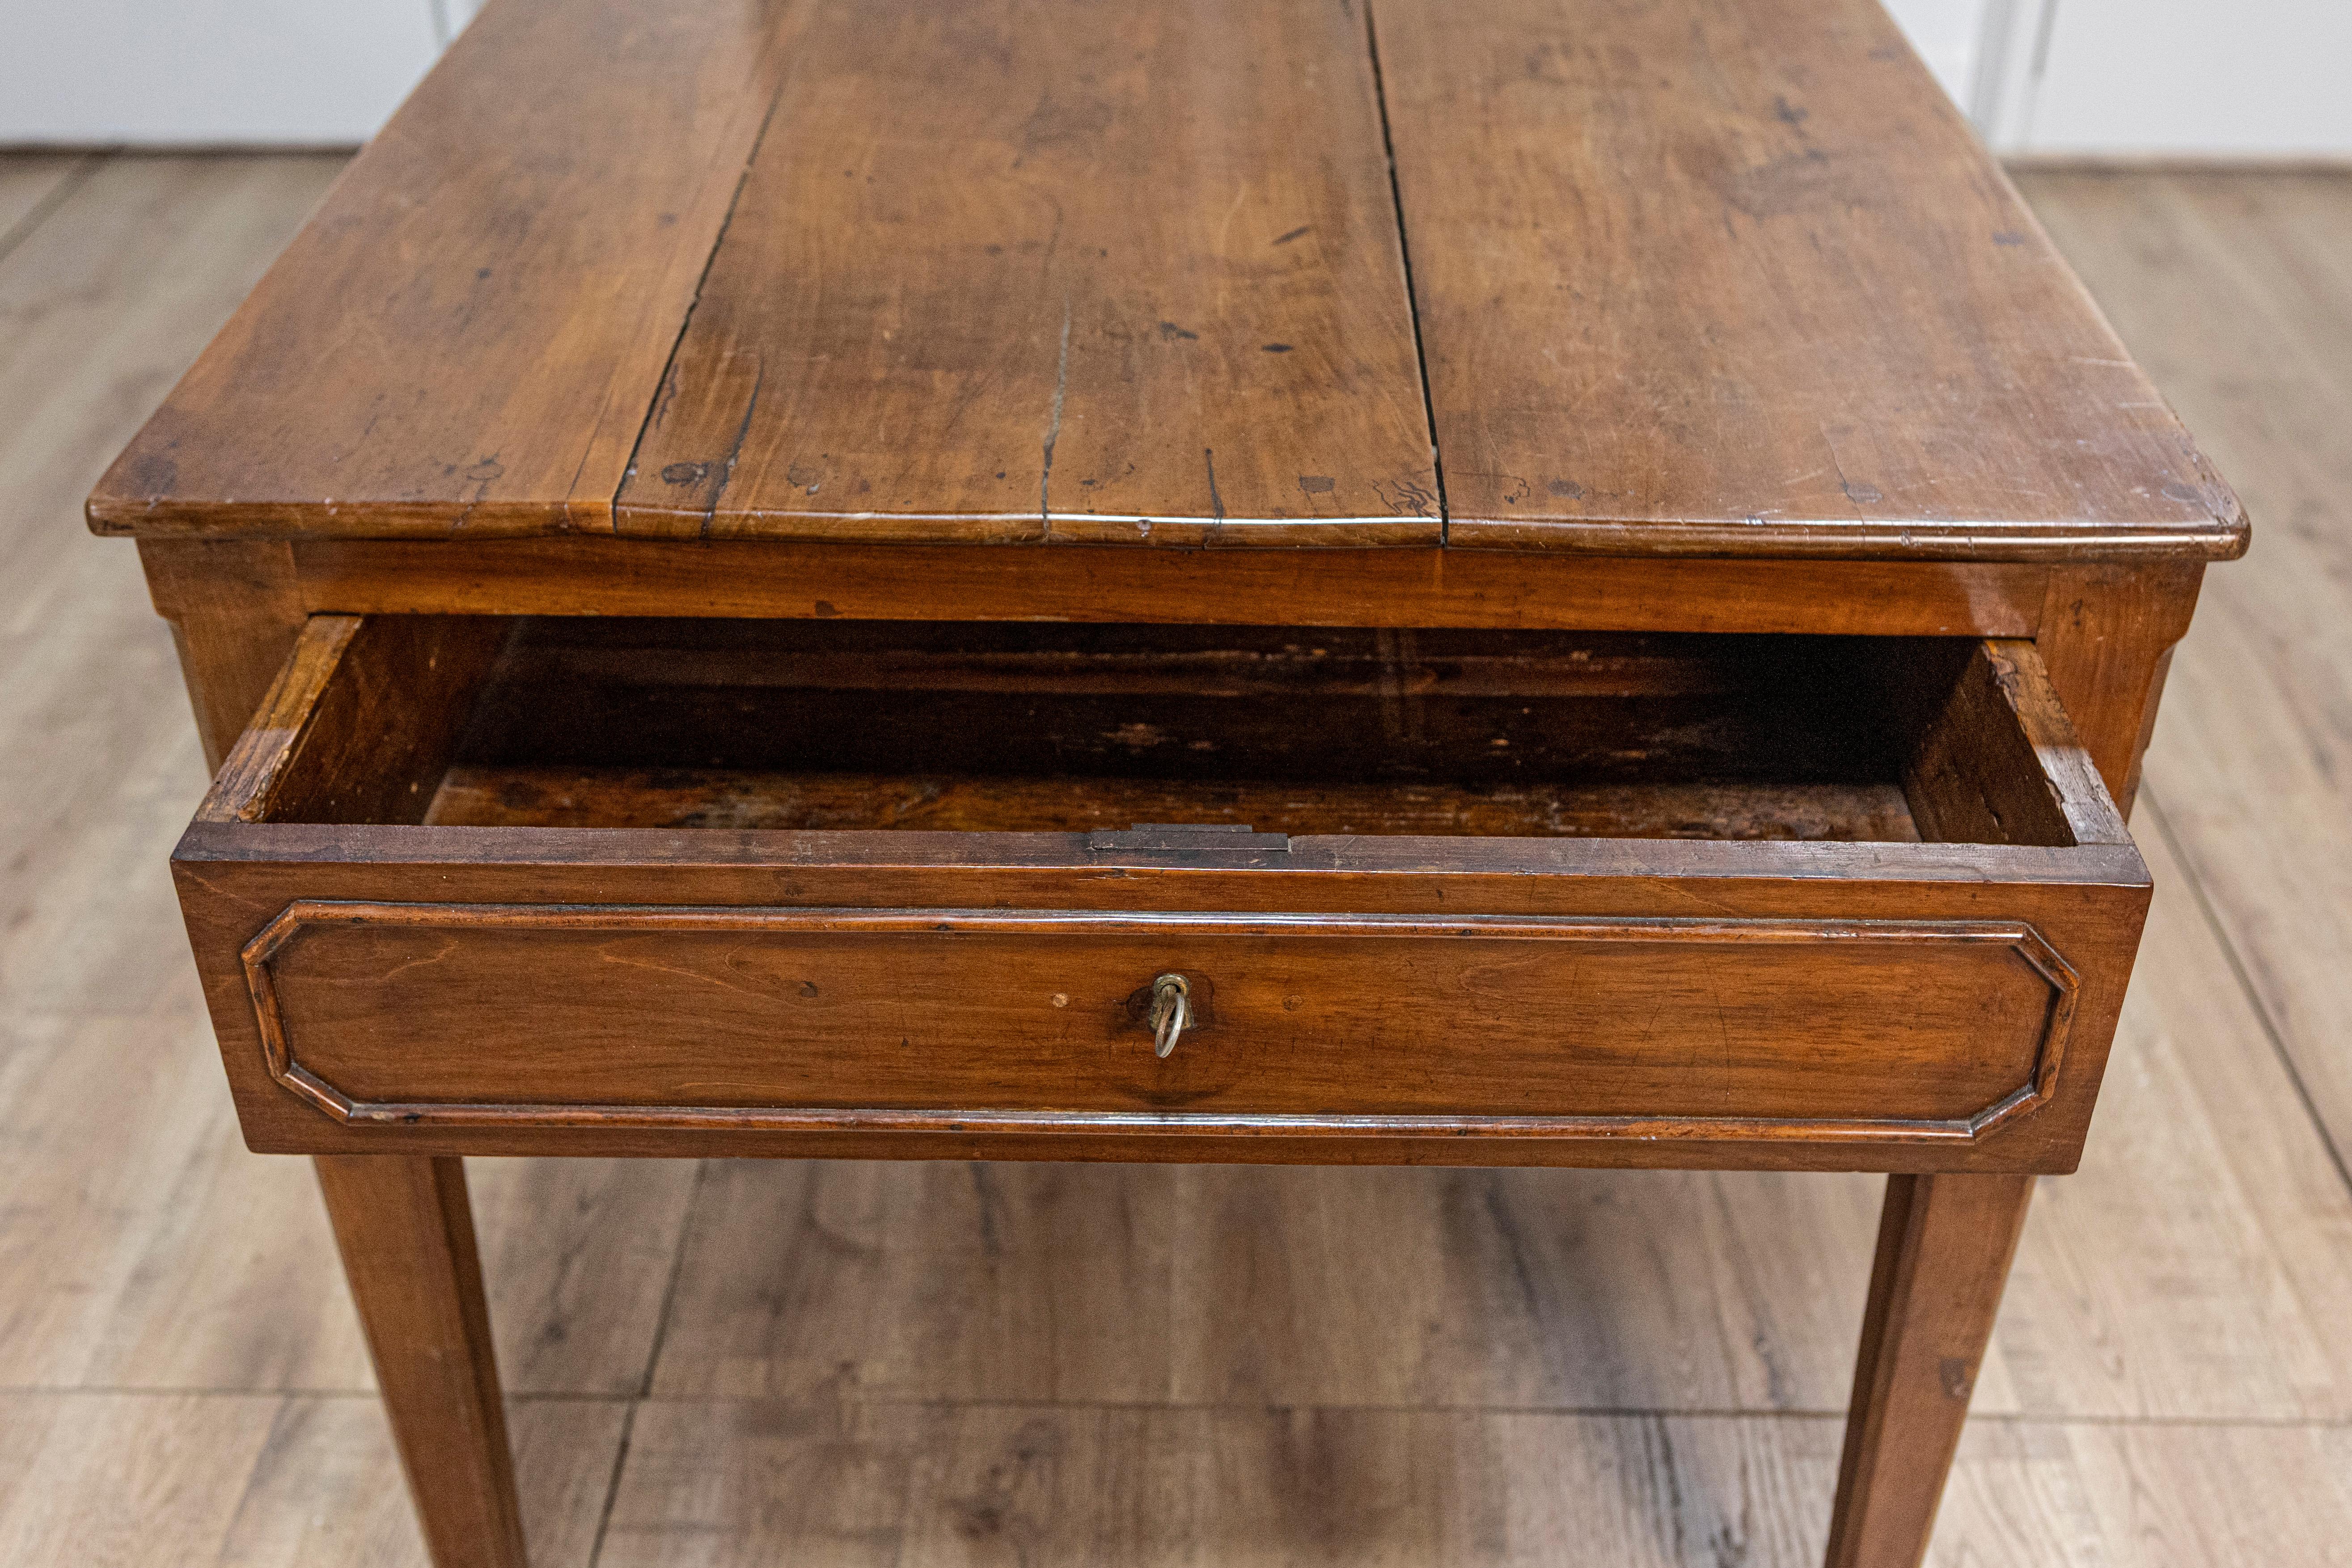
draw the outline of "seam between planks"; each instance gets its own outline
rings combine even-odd
[[[631,1398],[625,1405],[623,1425],[607,1479],[605,1493],[588,1555],[587,1568],[596,1568],[601,1562],[631,1447],[635,1416],[644,1401]]]
[[[612,531],[616,537],[622,533],[622,497],[635,472],[643,445],[677,371],[677,359],[716,260],[729,235],[744,190],[784,94],[792,84],[792,72],[785,70],[771,98],[740,168],[725,213],[708,252],[660,374],[656,378],[611,500]],[[702,536],[708,537],[709,519],[706,517]],[[714,494],[710,509],[714,515],[719,499]],[[781,16],[771,22],[772,26],[782,26]],[[744,430],[748,436],[750,413],[747,409]]]
[[[1450,504],[1445,486],[1429,368],[1410,252],[1410,243],[1398,174],[1383,73],[1381,68],[1372,0],[1364,0],[1363,28],[1373,85],[1412,334],[1440,521],[1440,547],[1444,547],[1450,539]]]

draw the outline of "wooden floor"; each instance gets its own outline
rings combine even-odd
[[[475,1191],[538,1563],[647,1564],[1811,1564],[1821,1552],[1880,1183],[1823,1176],[1156,1168],[475,1162]],[[2128,1568],[2352,1563],[2352,175],[2037,174],[2029,195],[2258,519],[2254,554],[2213,574],[2172,684],[2135,824],[2160,892],[2084,1171],[2042,1184],[1936,1542],[1937,1563]],[[78,500],[334,175],[331,158],[0,158],[0,1564],[400,1565],[423,1560],[306,1163],[242,1152],[169,893],[164,857],[204,779],[165,632],[146,607],[131,548],[81,532]]]

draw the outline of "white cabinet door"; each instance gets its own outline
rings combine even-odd
[[[2030,116],[2021,128],[2025,147],[2053,153],[2200,156],[2319,156],[2352,154],[2352,0],[2053,0]]]
[[[441,40],[434,0],[0,0],[0,142],[178,144],[348,144],[369,137],[435,58]],[[454,12],[464,0],[442,0]]]

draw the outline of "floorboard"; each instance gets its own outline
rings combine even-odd
[[[0,154],[0,258],[4,258],[29,233],[78,179],[84,177],[102,161],[100,154],[77,153],[30,153]]]
[[[373,1398],[218,1394],[0,1394],[0,1564],[100,1564],[111,1568],[313,1568],[328,1564],[428,1568],[384,1421]],[[509,1417],[522,1506],[536,1568],[584,1568],[591,1559],[627,1410],[616,1402],[543,1401],[512,1400]]]
[[[2265,175],[2031,174],[2021,184],[2125,339],[2243,498],[2256,528],[2247,558],[2209,573],[2195,626],[2179,651],[2147,770],[2149,788],[2239,962],[2240,972],[2331,1138],[2340,1166],[2352,1164],[2352,987],[2345,977],[2352,943],[2352,173]]]

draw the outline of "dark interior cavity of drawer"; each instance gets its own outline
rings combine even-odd
[[[2083,812],[2113,816],[2094,779],[2053,780],[2013,711],[2021,699],[2057,713],[2030,647],[1962,640],[1105,626],[315,616],[289,671],[310,709],[267,715],[225,769],[208,812],[235,820],[515,826],[1099,832],[1150,823],[1231,826],[1295,835],[1654,837],[2072,844],[2084,839]],[[2120,836],[2103,817],[2091,837]]]

